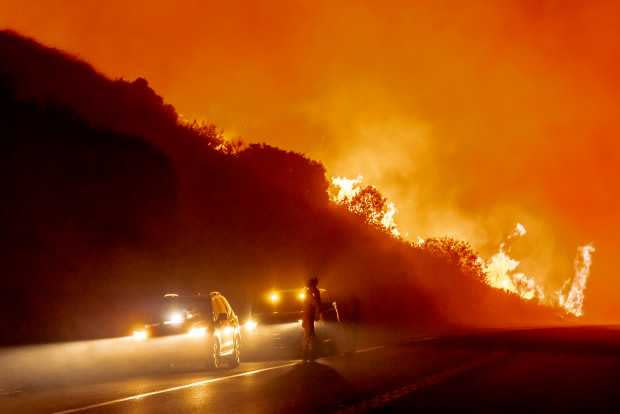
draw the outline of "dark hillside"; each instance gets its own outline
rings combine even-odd
[[[70,321],[77,309],[97,311],[97,301],[87,297],[87,287],[100,285],[103,290],[111,288],[106,282],[114,282],[105,267],[111,253],[120,249],[138,249],[144,251],[158,251],[163,249],[176,225],[177,196],[175,171],[166,156],[145,141],[124,135],[90,127],[65,108],[13,100],[10,89],[5,86],[0,93],[1,132],[2,198],[0,218],[3,236],[0,240],[4,258],[3,277],[9,293],[7,300],[1,301],[4,315],[20,315],[16,318],[4,318],[11,336],[44,337],[55,336],[57,327],[49,323],[49,317]],[[65,283],[71,279],[78,283]]]
[[[6,258],[4,278],[8,298],[0,305],[7,322],[1,342],[30,342],[125,334],[128,327],[141,317],[138,304],[144,299],[168,291],[198,291],[221,290],[231,297],[242,315],[246,298],[265,288],[298,286],[311,274],[318,274],[323,285],[342,297],[359,296],[366,319],[373,321],[407,322],[416,326],[439,326],[449,323],[533,323],[553,320],[553,313],[483,285],[479,268],[472,265],[468,246],[440,242],[434,247],[414,247],[368,225],[345,209],[329,202],[324,166],[303,156],[258,143],[237,151],[217,151],[224,143],[214,129],[202,129],[178,123],[176,112],[141,79],[131,82],[106,79],[87,64],[9,32],[0,32],[0,123],[3,201],[1,208],[2,247]]]

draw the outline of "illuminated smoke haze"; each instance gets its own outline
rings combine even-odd
[[[620,264],[614,252],[620,242],[620,198],[616,189],[620,152],[618,118],[620,53],[615,46],[620,36],[616,18],[620,11],[617,2],[536,2],[532,1],[423,3],[396,2],[374,6],[353,2],[274,2],[250,5],[246,2],[146,2],[66,3],[48,0],[31,5],[11,0],[0,3],[0,24],[82,57],[109,76],[133,79],[141,75],[188,119],[208,120],[218,125],[228,136],[266,142],[302,152],[325,163],[330,175],[352,177],[362,174],[366,183],[374,185],[399,209],[396,219],[400,233],[425,237],[448,235],[470,241],[483,257],[493,256],[507,231],[519,220],[528,230],[528,236],[515,245],[511,253],[523,274],[534,276],[553,291],[561,289],[568,275],[575,273],[571,265],[575,247],[590,239],[598,247],[583,307],[585,315],[602,320],[618,320],[620,282],[613,276]]]

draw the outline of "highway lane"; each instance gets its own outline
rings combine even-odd
[[[276,369],[298,361],[272,361],[270,362],[248,362],[235,369],[213,372],[200,369],[195,371],[177,372],[140,375],[113,380],[82,383],[78,381],[70,383],[40,387],[27,387],[5,390],[4,395],[0,394],[0,413],[48,413],[57,412],[79,407],[85,407],[103,402],[137,396],[152,392],[156,392],[190,384],[207,383],[244,373],[256,374],[271,369]]]
[[[437,369],[458,364],[475,356],[475,351],[457,348],[439,353],[419,342],[406,345],[376,346],[359,349],[351,355],[322,358],[315,363],[305,364],[298,361],[282,361],[248,362],[233,370],[225,369],[215,372],[203,371],[169,374],[157,374],[91,384],[67,384],[60,387],[43,387],[0,397],[0,412],[59,412],[75,409],[93,412],[190,412],[197,410],[219,410],[239,412],[269,412],[290,410],[310,411],[318,407],[335,407],[380,391],[411,378],[430,373]]]
[[[573,328],[512,331],[481,331],[428,340],[406,341],[397,345],[377,346],[358,349],[356,353],[319,359],[316,363],[302,363],[298,361],[278,361],[246,362],[236,369],[213,372],[199,370],[179,373],[161,373],[82,385],[75,384],[30,390],[14,394],[0,395],[0,412],[184,413],[205,412],[269,413],[274,412],[331,412],[352,413],[373,411],[434,412],[457,408],[474,412],[519,411],[570,411],[576,407],[588,407],[606,411],[620,407],[617,389],[620,369],[620,330],[606,328]]]

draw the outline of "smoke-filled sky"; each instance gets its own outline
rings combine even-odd
[[[141,76],[186,118],[214,122],[230,137],[242,136],[246,141],[262,141],[304,153],[325,163],[331,175],[362,176],[397,204],[400,229],[410,237],[452,235],[471,241],[482,253],[489,254],[518,221],[528,227],[528,234],[514,246],[514,256],[522,261],[522,268],[556,289],[571,273],[577,245],[593,242],[597,248],[586,297],[585,314],[618,321],[620,285],[616,252],[620,239],[620,197],[616,188],[620,155],[619,133],[620,5],[612,1],[465,1],[461,2],[259,1],[37,1],[4,0],[0,4],[0,25],[84,58],[109,77],[131,79]]]

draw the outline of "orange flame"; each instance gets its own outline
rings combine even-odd
[[[584,293],[592,261],[592,254],[595,250],[591,244],[578,247],[578,252],[575,261],[575,275],[565,282],[562,288],[550,297],[545,292],[544,286],[535,278],[517,270],[521,262],[509,256],[512,244],[516,239],[527,235],[527,230],[523,224],[517,223],[514,228],[499,245],[499,251],[487,260],[480,257],[477,259],[485,274],[486,283],[491,287],[513,293],[526,300],[536,300],[540,303],[549,306],[556,306],[568,313],[578,317],[583,315]],[[361,192],[363,177],[359,175],[355,178],[351,179],[344,177],[331,177],[330,198],[332,202],[345,205]],[[389,201],[384,212],[375,212],[377,221],[384,228],[394,237],[399,238],[401,234],[394,221],[397,211],[395,204]],[[423,247],[425,243],[424,239],[418,236],[411,244],[417,247]]]
[[[362,186],[363,176],[359,175],[355,178],[351,179],[344,177],[331,177],[330,197],[331,201],[340,204],[345,204],[351,200],[362,191]],[[394,237],[398,238],[401,234],[395,222],[395,217],[398,210],[393,202],[388,201],[386,211],[376,212],[376,217],[373,217],[373,222],[376,221]]]
[[[383,218],[381,219],[381,223],[384,228],[390,231],[391,234],[395,237],[400,237],[400,232],[397,227],[394,219],[397,212],[394,202],[388,202],[387,210],[384,214]]]
[[[510,292],[514,293],[527,300],[536,299],[542,303],[545,298],[543,287],[532,277],[520,272],[515,272],[520,262],[510,257],[507,252],[510,248],[510,244],[515,238],[524,236],[527,232],[525,228],[521,223],[517,223],[514,229],[500,245],[499,252],[492,256],[483,266],[486,276],[486,281],[490,286]]]
[[[558,301],[560,306],[568,313],[578,316],[583,316],[583,310],[584,292],[589,275],[592,262],[592,254],[595,250],[594,245],[588,244],[587,245],[578,247],[577,253],[574,264],[575,274],[572,280],[567,280],[561,290],[557,292]]]
[[[331,181],[332,183],[332,187],[336,189],[336,194],[331,197],[333,201],[337,203],[341,203],[346,200],[349,200],[356,196],[361,190],[361,186],[360,185],[363,180],[363,176],[358,175],[358,177],[353,179],[349,179],[345,177],[332,177]]]
[[[583,309],[584,293],[592,262],[592,254],[596,249],[590,244],[579,247],[575,261],[575,273],[573,277],[565,282],[562,288],[555,293],[554,301],[545,294],[543,286],[532,277],[519,272],[515,272],[520,262],[510,257],[507,252],[510,248],[510,243],[517,237],[524,236],[527,232],[524,226],[518,223],[512,233],[508,235],[505,241],[500,244],[499,251],[483,264],[487,283],[493,287],[517,294],[525,300],[537,299],[540,303],[551,306],[558,306],[568,313],[578,317],[583,315]]]

